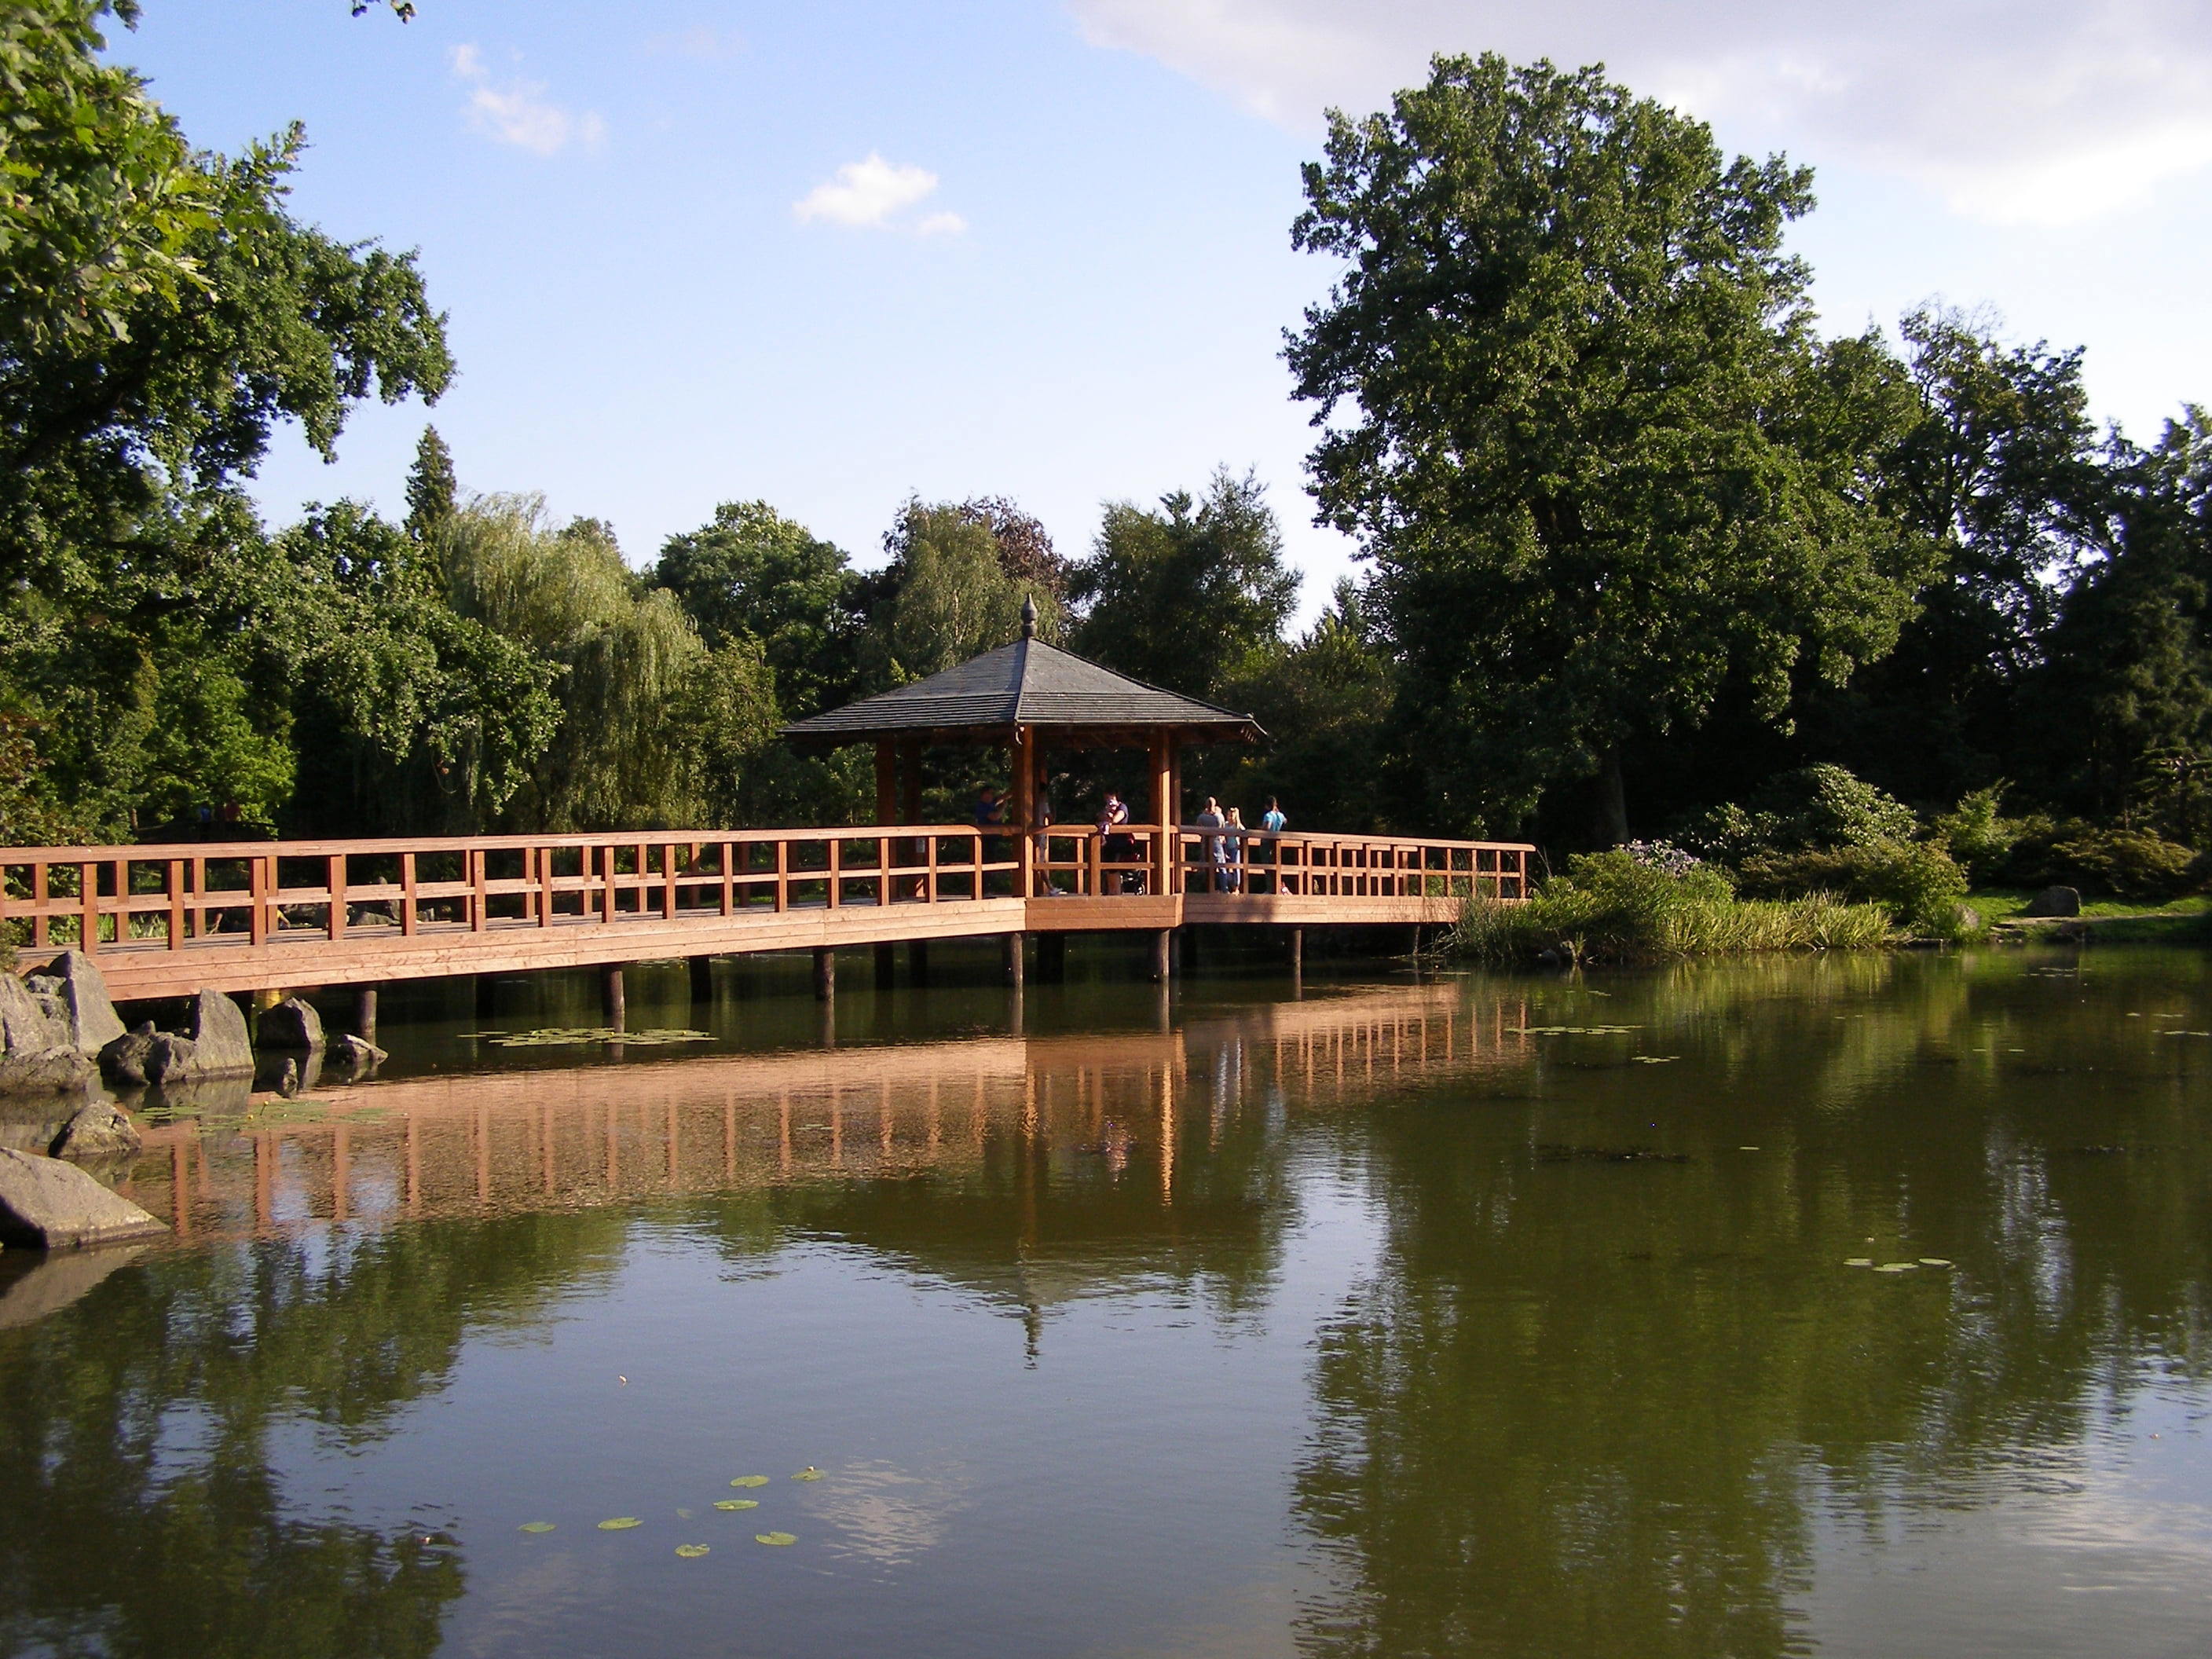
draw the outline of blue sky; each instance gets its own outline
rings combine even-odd
[[[900,500],[1005,493],[1039,514],[1066,553],[1088,545],[1103,502],[1200,486],[1217,464],[1259,470],[1317,606],[1351,550],[1310,524],[1300,466],[1310,434],[1279,358],[1281,331],[1328,286],[1329,267],[1288,248],[1301,161],[1317,154],[1322,107],[1375,108],[1439,48],[1607,62],[1622,78],[1705,115],[1732,149],[1784,150],[1816,167],[1822,206],[1798,231],[1831,328],[1852,331],[1929,297],[1996,308],[2012,335],[2084,346],[2098,410],[2146,440],[2185,399],[2212,400],[2212,3],[2203,0],[1868,1],[1850,9],[1736,0],[1559,0],[1544,10],[1478,0],[988,0],[927,5],[422,0],[416,21],[348,15],[345,0],[148,0],[142,27],[113,41],[200,144],[228,149],[300,118],[311,140],[295,207],[335,235],[419,249],[434,302],[447,311],[461,377],[434,412],[467,489],[544,491],[555,512],[609,519],[636,563],[726,500],[762,497],[870,562]],[[344,494],[397,511],[422,408],[360,410],[332,467],[286,440],[257,484],[272,519]]]

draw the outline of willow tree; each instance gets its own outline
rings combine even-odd
[[[1348,263],[1326,302],[1310,307],[1286,356],[1324,433],[1309,460],[1322,520],[1358,535],[1376,563],[1382,615],[1402,662],[1400,714],[1441,820],[1504,825],[1526,815],[1549,785],[1595,776],[1607,835],[1626,836],[1621,751],[1640,737],[1698,726],[1733,684],[1766,719],[1784,722],[1802,677],[1840,680],[1891,647],[1911,601],[1921,546],[1873,508],[1875,472],[1912,410],[1902,372],[1871,339],[1820,343],[1807,302],[1808,270],[1783,250],[1785,228],[1813,206],[1810,173],[1780,158],[1727,160],[1703,125],[1607,81],[1600,69],[1516,68],[1487,56],[1437,58],[1429,82],[1362,121],[1331,112],[1326,163],[1307,165],[1294,245]]]
[[[734,789],[714,782],[712,770],[764,742],[774,720],[772,684],[755,650],[745,646],[710,653],[672,592],[647,586],[628,567],[606,526],[586,519],[556,530],[536,495],[483,496],[457,510],[438,543],[450,603],[457,611],[526,647],[556,666],[559,721],[550,744],[506,812],[515,828],[563,831],[703,823],[711,808],[709,793],[728,800]]]

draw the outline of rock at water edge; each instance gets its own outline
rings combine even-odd
[[[72,1164],[0,1147],[0,1243],[12,1248],[52,1249],[94,1245],[166,1232],[164,1224],[138,1206],[120,1197]]]
[[[257,1048],[297,1052],[319,1050],[325,1046],[325,1034],[319,1016],[312,1005],[297,997],[289,998],[262,1012],[257,1021],[254,1036]]]
[[[14,973],[0,970],[0,1093],[53,1093],[83,1091],[96,1077],[97,1070],[86,1057],[64,1041],[58,1023],[50,1017],[31,990]]]
[[[143,1146],[142,1137],[129,1116],[112,1103],[100,1100],[82,1107],[67,1121],[49,1149],[54,1158],[91,1160],[136,1154]]]
[[[148,1070],[149,1057],[159,1034],[150,1022],[143,1022],[106,1044],[99,1053],[98,1060],[102,1075],[113,1085],[120,1087],[143,1086],[152,1081]]]
[[[59,1041],[88,1055],[97,1055],[103,1048],[124,1033],[125,1028],[113,1005],[101,970],[93,958],[78,949],[64,951],[36,978],[46,996],[51,999]]]
[[[255,1062],[243,1014],[229,995],[204,988],[196,994],[184,1029],[193,1045],[191,1057],[191,1076],[210,1076],[252,1072]]]
[[[2069,918],[2080,916],[2081,912],[2081,898],[2078,890],[2069,886],[2053,885],[2037,894],[2019,914],[2025,918]]]
[[[346,1033],[332,1040],[327,1058],[333,1069],[341,1072],[361,1073],[371,1069],[389,1057],[386,1051],[357,1036]]]

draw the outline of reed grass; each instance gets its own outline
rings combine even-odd
[[[1580,858],[1522,903],[1471,898],[1442,947],[1449,954],[1494,962],[1535,959],[1550,953],[1569,961],[1655,962],[1706,956],[1875,949],[1896,945],[1905,938],[1889,908],[1875,902],[1850,902],[1825,892],[1796,898],[1748,900],[1737,897],[1725,876],[1706,868],[1679,876],[1640,866],[1623,853]]]

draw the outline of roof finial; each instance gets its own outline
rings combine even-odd
[[[1021,637],[1025,641],[1036,639],[1039,612],[1032,593],[1025,597],[1021,614]]]

